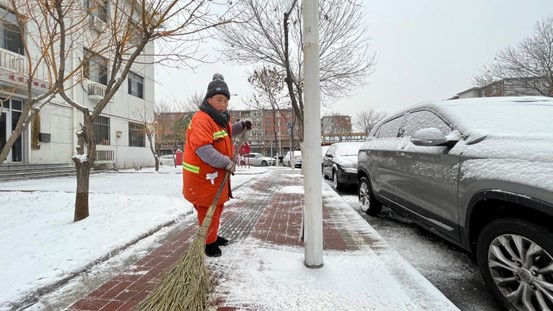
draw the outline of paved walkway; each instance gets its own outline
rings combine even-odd
[[[254,239],[259,247],[268,246],[279,246],[297,248],[303,248],[303,242],[299,239],[302,217],[303,195],[301,191],[303,179],[298,170],[281,169],[270,171],[255,179],[247,186],[233,191],[238,200],[232,200],[223,214],[220,235],[224,236],[235,243],[248,239]],[[380,260],[378,269],[386,272],[386,278],[394,278],[409,304],[421,310],[453,310],[457,309],[449,301],[413,268],[402,259],[395,251],[391,250],[374,229],[332,190],[323,183],[323,218],[324,250],[350,253],[359,250],[369,251],[376,260]],[[71,305],[68,310],[116,310],[121,311],[134,309],[160,282],[164,274],[188,248],[197,231],[197,226],[193,223],[184,227],[177,234],[170,237],[158,248],[141,259],[119,275],[106,282],[85,297]],[[231,292],[214,289],[212,304],[216,310],[263,310],[263,306],[253,306],[249,303],[240,304]],[[224,279],[230,270],[221,268],[221,262],[233,261],[233,258],[225,257],[227,248],[223,248],[223,257],[207,260],[211,271],[216,271],[217,279]],[[367,306],[367,310],[378,310],[378,308]],[[378,285],[378,280],[370,280]]]

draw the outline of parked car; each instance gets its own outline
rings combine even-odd
[[[263,154],[257,153],[249,153],[242,156],[241,163],[242,165],[246,164],[247,165],[248,164],[252,166],[265,166],[274,165],[274,158],[264,156]]]
[[[321,172],[322,170],[322,165],[326,152],[330,146],[331,145],[324,145],[326,146],[321,146]]]
[[[302,157],[301,150],[294,150],[293,153],[294,153],[294,157],[293,159],[295,168],[301,168],[302,166]],[[291,167],[292,164],[291,153],[289,150],[285,155],[283,159],[283,162],[285,166]]]
[[[174,155],[170,154],[166,155],[163,155],[159,157],[159,161],[161,165],[175,165]]]
[[[340,189],[347,185],[353,185],[357,184],[357,170],[358,152],[363,142],[341,142],[332,144],[327,150],[324,156],[322,166],[322,174],[325,179],[332,179],[332,185],[334,189]]]
[[[426,228],[474,254],[484,279],[494,295],[506,309],[527,310],[553,310],[553,136],[553,99],[542,97],[497,97],[451,100],[421,104],[393,115],[378,124],[360,149],[358,163],[359,200],[363,210],[372,215],[379,212],[384,203]]]

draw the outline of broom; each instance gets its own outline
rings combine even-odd
[[[205,239],[218,201],[231,173],[227,171],[211,205],[208,210],[205,218],[196,236],[186,254],[178,260],[156,289],[155,289],[137,309],[145,311],[173,311],[204,310],[206,306],[207,295],[210,288],[210,280],[208,271],[204,259]],[[237,146],[241,146],[246,136],[247,128],[239,135]],[[233,155],[233,161],[236,162],[238,152],[236,149]]]

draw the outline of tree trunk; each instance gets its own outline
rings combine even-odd
[[[278,131],[281,129],[277,129],[277,125],[276,118],[277,110],[276,110],[274,105],[273,104],[272,110],[273,124],[274,134],[275,146],[277,158],[276,161],[276,166],[278,166],[278,157],[281,156],[280,153],[279,149],[278,136]]]
[[[90,161],[78,161],[74,161],[76,166],[77,180],[76,198],[75,205],[74,221],[76,222],[84,219],[89,216],[89,187],[90,167],[91,169]]]
[[[73,157],[76,169],[77,184],[74,217],[74,222],[86,219],[89,215],[89,184],[90,170],[94,163],[95,159],[96,148],[93,127],[93,121],[86,111],[84,118],[84,125],[80,131],[76,133],[78,138],[77,155]],[[84,156],[85,152],[85,144],[86,146],[86,157]]]
[[[286,72],[286,76],[285,81],[288,89],[289,95],[294,113],[296,117],[294,123],[295,124],[298,120],[298,125],[299,133],[301,134],[300,141],[303,141],[303,108],[298,103],[294,90],[294,86],[289,56],[289,16],[291,12],[296,4],[296,1],[294,1],[289,11],[284,14],[283,22],[284,34],[284,60]],[[302,96],[300,90],[298,90],[298,97]]]
[[[155,167],[155,171],[158,172],[159,170],[159,152],[156,152],[157,144],[156,142],[156,146],[154,149],[153,137],[153,133],[149,133],[146,135],[150,145],[150,150],[152,153],[154,157]],[[161,148],[157,149],[158,150]],[[147,126],[146,124],[145,126]]]

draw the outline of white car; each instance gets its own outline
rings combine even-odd
[[[175,160],[173,155],[171,154],[167,154],[169,155],[163,155],[159,157],[159,161],[161,165],[175,165]]]
[[[321,146],[321,171],[323,174],[324,177],[323,167],[323,163],[326,152],[330,146],[331,145],[324,145],[326,146]]]
[[[301,150],[295,150],[293,151],[294,155],[294,167],[299,168],[301,168],[302,164],[302,157]],[[290,167],[291,167],[292,164],[291,153],[289,150],[284,157],[283,160],[284,165]]]
[[[243,155],[242,154],[241,165],[262,166],[270,166],[274,165],[275,161],[273,158],[264,156],[263,154],[257,153],[249,153],[247,154]]]

